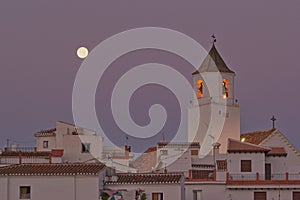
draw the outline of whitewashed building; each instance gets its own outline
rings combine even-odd
[[[184,177],[182,173],[138,173],[126,174],[118,173],[113,176],[106,176],[105,183],[105,188],[111,190],[120,191],[124,197],[125,200],[140,199],[144,196],[144,198],[148,199],[157,200],[181,200],[185,198],[184,185]],[[129,197],[130,193],[132,195]]]
[[[99,192],[103,187],[103,182],[105,169],[105,165],[98,163],[90,163],[88,164],[79,163],[75,164],[32,164],[12,165],[4,167],[0,167],[0,200],[7,200],[28,199],[33,200],[51,200],[55,199],[60,200],[85,200],[89,199],[93,200],[99,199]]]
[[[95,131],[73,125],[65,122],[57,121],[56,124],[56,128],[45,130],[40,131],[34,134],[36,138],[36,145],[37,151],[63,150],[63,154],[62,158],[63,162],[83,162],[90,159],[94,158],[101,159],[103,150],[103,139],[101,136],[97,135]]]

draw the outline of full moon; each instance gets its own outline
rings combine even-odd
[[[82,59],[87,57],[89,52],[88,53],[88,49],[85,47],[79,47],[77,50],[77,56]]]

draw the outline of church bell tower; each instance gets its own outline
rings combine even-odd
[[[213,144],[217,142],[221,144],[220,149],[220,153],[225,153],[227,148],[227,139],[230,138],[240,140],[240,108],[234,95],[234,82],[235,72],[234,72],[228,68],[215,46],[215,39],[208,54],[199,68],[199,69],[192,74],[194,87],[196,98],[192,101],[188,111],[188,138],[190,142],[199,142],[201,146],[200,153],[206,152],[211,149]],[[221,128],[217,130],[213,130],[215,126],[220,126]],[[200,118],[196,117],[197,113],[200,113]]]

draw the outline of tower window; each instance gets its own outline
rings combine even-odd
[[[88,143],[84,143],[80,144],[82,145],[82,151],[80,152],[85,153],[90,153],[90,144]]]
[[[223,79],[222,86],[223,86],[222,89],[223,87],[222,92],[222,96],[225,100],[226,99],[229,97],[229,81],[227,79]]]
[[[199,98],[203,97],[203,81],[202,80],[198,80],[197,83],[197,97]]]
[[[49,144],[49,142],[47,141],[43,141],[43,148],[48,148]]]

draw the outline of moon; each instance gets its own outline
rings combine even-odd
[[[88,56],[89,52],[87,48],[85,47],[79,47],[77,50],[77,56],[82,59],[86,58]]]

